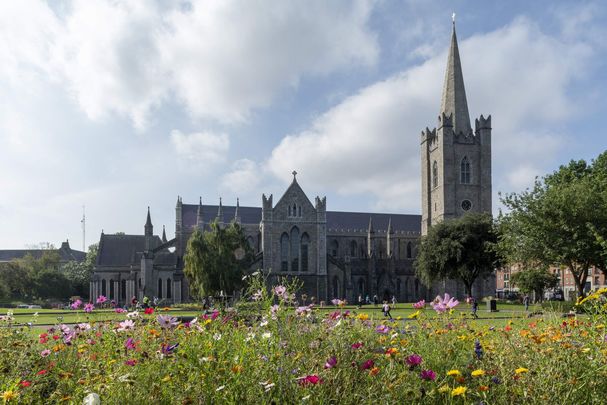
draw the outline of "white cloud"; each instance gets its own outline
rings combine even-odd
[[[286,136],[273,151],[267,163],[271,172],[287,182],[292,169],[305,173],[308,179],[326,189],[334,189],[342,195],[373,195],[378,208],[418,210],[420,202],[419,135],[422,128],[436,125],[447,51],[431,58],[421,65],[367,87],[328,111],[313,122],[310,129]],[[537,129],[562,122],[577,112],[567,99],[568,86],[580,73],[591,52],[583,43],[565,42],[542,33],[535,24],[522,17],[503,28],[487,34],[477,35],[459,42],[469,105],[474,115],[493,114],[493,148],[494,188],[509,191],[525,183],[524,177],[536,170],[542,170],[563,144],[557,135],[545,135],[546,131]],[[520,165],[528,169],[511,176],[509,170]]]
[[[172,130],[170,136],[172,145],[179,156],[187,161],[195,167],[209,167],[213,165],[224,161],[230,145],[229,136],[224,133],[200,132],[185,134],[178,130]]]
[[[233,164],[230,172],[224,175],[222,178],[221,184],[223,188],[238,195],[242,195],[253,192],[258,192],[258,189],[262,175],[262,171],[261,167],[251,160],[247,159],[240,159]]]

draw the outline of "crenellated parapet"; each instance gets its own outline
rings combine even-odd
[[[326,212],[326,196],[321,198],[318,195],[315,199],[315,208],[317,211],[318,212]]]
[[[481,116],[475,120],[475,131],[478,135],[478,132],[482,129],[491,129],[491,115],[488,115],[485,119],[481,113]]]
[[[441,112],[438,117],[438,129],[445,127],[453,128],[453,113],[449,113],[448,116],[445,112]]]

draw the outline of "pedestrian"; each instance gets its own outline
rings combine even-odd
[[[371,303],[369,295],[367,294],[365,299],[365,303],[368,304],[370,304]]]
[[[529,298],[528,294],[525,294],[524,298],[523,299],[523,303],[525,306],[525,311],[528,311],[529,309]]]
[[[362,295],[359,295],[358,298],[358,308],[360,309],[363,303],[363,300]]]
[[[394,307],[395,309],[397,302],[397,300],[394,294],[392,297],[392,304]]]
[[[472,309],[472,315],[476,320],[478,317],[477,313],[478,309],[478,304],[477,300],[473,297],[470,297],[470,301]]]
[[[388,301],[384,301],[383,304],[382,308],[384,315],[384,317],[389,317],[389,319],[393,319],[392,318],[390,311],[391,309],[389,303],[388,305]]]
[[[378,304],[378,299],[377,295],[374,295],[373,298],[373,302],[376,307]]]

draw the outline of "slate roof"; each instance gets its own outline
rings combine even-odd
[[[22,249],[4,250],[0,250],[0,262],[8,262],[14,259],[20,259],[29,254],[38,260],[45,252],[55,251],[60,255],[61,262],[76,261],[80,262],[84,260],[86,256],[85,252],[74,250],[70,248],[68,242],[63,242],[61,248],[53,250],[41,249]]]
[[[145,235],[125,235],[103,234],[101,236],[98,256],[97,261],[97,266],[128,266],[132,265],[139,266],[142,253],[145,249]],[[176,256],[167,250],[159,252],[155,255],[154,265],[174,265],[176,262]],[[162,244],[160,237],[154,234],[152,244],[152,248]]]
[[[367,230],[370,216],[373,222],[373,228],[377,231],[383,231],[387,230],[389,220],[391,219],[394,232],[421,232],[421,215],[372,213],[327,211],[327,229],[343,230]],[[239,215],[243,224],[260,224],[262,213],[262,209],[258,207],[247,207],[239,206]],[[196,221],[198,205],[182,204],[183,225],[185,229],[190,229],[196,225]],[[215,219],[217,215],[218,209],[218,205],[203,205],[203,215],[204,223],[207,224]],[[224,222],[230,222],[234,217],[236,207],[223,205]]]

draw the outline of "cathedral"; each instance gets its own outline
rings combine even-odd
[[[473,130],[470,120],[454,24],[445,76],[437,128],[421,131],[421,146],[422,215],[328,211],[326,197],[316,197],[313,204],[298,182],[295,170],[292,182],[275,204],[272,195],[262,195],[261,208],[236,205],[207,205],[202,203],[186,204],[178,196],[175,211],[175,236],[169,240],[163,227],[162,236],[154,235],[149,207],[143,235],[101,234],[97,261],[90,286],[91,301],[103,295],[123,305],[132,298],[157,297],[164,303],[180,303],[189,300],[188,284],[183,272],[183,259],[188,239],[195,229],[208,229],[209,223],[216,220],[222,225],[235,221],[241,224],[256,255],[251,269],[262,269],[269,272],[271,284],[280,276],[297,277],[303,284],[301,294],[320,302],[337,298],[356,303],[359,296],[377,296],[380,300],[395,297],[400,302],[410,302],[422,299],[430,300],[440,293],[447,292],[461,298],[465,295],[463,285],[451,280],[438,282],[427,289],[416,277],[413,265],[420,237],[435,223],[460,216],[468,212],[491,212],[492,202],[491,171],[491,116],[477,118]],[[475,283],[473,293],[477,298],[495,294],[495,276]]]

